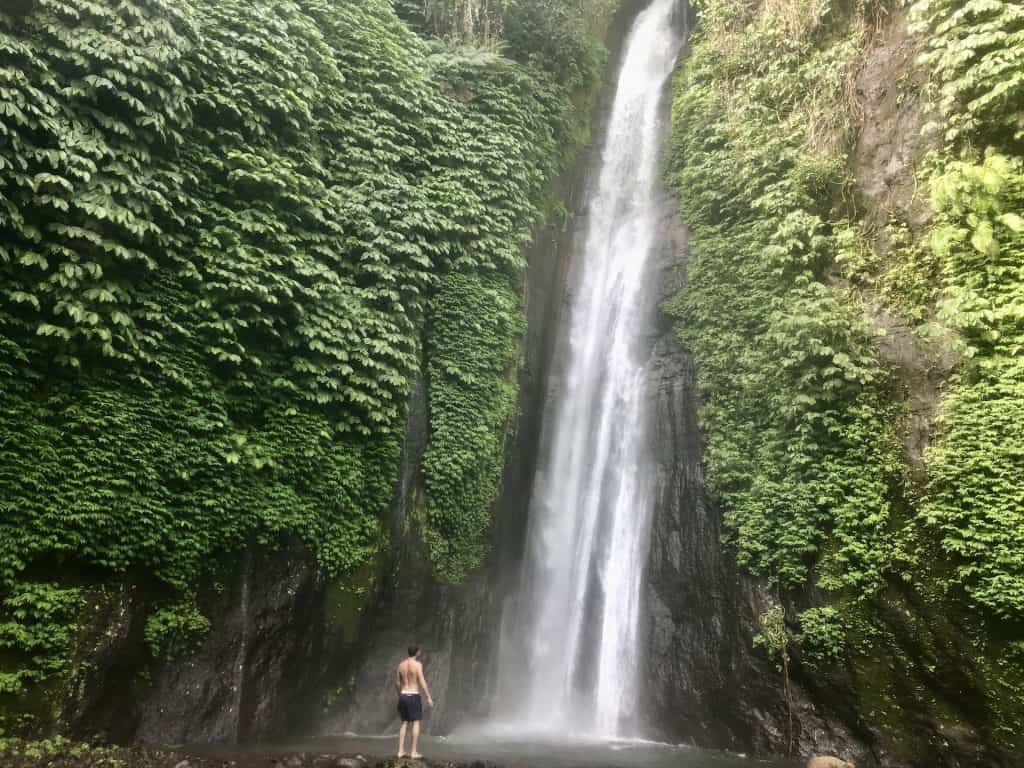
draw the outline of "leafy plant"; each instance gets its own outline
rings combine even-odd
[[[943,276],[942,318],[958,332],[963,352],[967,359],[944,403],[939,437],[928,450],[929,492],[920,511],[923,522],[941,534],[943,547],[955,557],[957,581],[978,605],[1005,619],[1024,618],[1024,556],[1019,545],[1024,535],[1024,497],[1021,479],[1024,475],[1024,221],[1018,212],[1024,209],[1024,160],[992,153],[980,164],[952,162],[933,180],[932,197],[938,220],[931,237],[932,247],[941,260]]]
[[[71,740],[61,736],[39,740],[7,739],[0,738],[0,756],[12,766],[44,765],[58,767],[88,764],[92,768],[125,768],[129,763],[130,754],[126,748],[94,746]]]
[[[160,658],[172,658],[189,654],[198,648],[209,632],[211,622],[190,602],[184,602],[179,604],[165,607],[156,610],[147,617],[144,633],[146,642],[154,656]]]
[[[800,631],[797,639],[801,647],[816,665],[831,666],[841,662],[846,656],[849,649],[842,614],[833,606],[821,606],[803,611],[799,614]]]
[[[759,615],[758,620],[761,630],[754,638],[754,643],[765,648],[770,658],[776,660],[783,674],[784,688],[784,698],[787,709],[787,754],[791,754],[793,742],[792,704],[790,689],[789,662],[790,658],[789,648],[791,637],[785,621],[785,614],[783,608],[779,605],[773,605]]]
[[[1024,144],[1024,10],[1014,0],[917,0],[912,6],[913,28],[925,42],[922,63],[933,75],[934,100],[948,122],[944,131],[947,142],[1013,143],[1019,150]]]
[[[20,657],[21,665],[13,671],[0,671],[0,696],[8,697],[22,693],[28,685],[43,680],[50,675],[62,672],[69,666],[73,652],[74,628],[80,606],[80,592],[76,589],[63,587],[47,582],[23,582],[14,586],[0,604],[0,648],[6,655]],[[0,717],[1,726],[4,718]]]

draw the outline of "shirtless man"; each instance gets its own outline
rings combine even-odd
[[[423,672],[422,665],[419,659],[421,654],[419,646],[413,645],[408,648],[408,657],[399,664],[397,672],[397,686],[399,694],[398,711],[402,721],[399,734],[398,757],[409,757],[416,759],[423,757],[416,751],[423,709],[420,689],[426,696],[427,704],[432,707],[433,703]],[[412,722],[412,736],[411,753],[405,753],[404,747],[407,725]]]

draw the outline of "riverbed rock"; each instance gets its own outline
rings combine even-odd
[[[857,768],[854,764],[845,761],[833,756],[812,756],[806,764],[806,768]]]

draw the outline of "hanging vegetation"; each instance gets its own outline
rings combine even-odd
[[[803,0],[733,2],[703,1],[692,53],[676,81],[670,175],[679,191],[683,219],[693,228],[687,286],[670,305],[681,339],[696,359],[707,442],[707,483],[723,502],[729,543],[743,568],[781,587],[801,609],[791,619],[803,661],[823,672],[846,666],[875,717],[900,739],[914,732],[897,700],[903,678],[925,679],[930,672],[907,648],[928,648],[946,633],[964,631],[985,705],[969,712],[1007,744],[1018,744],[1024,709],[1024,657],[1018,625],[1024,610],[1024,485],[1022,333],[1024,329],[1024,177],[1021,166],[1024,15],[1017,2],[920,0],[913,4]],[[855,151],[860,117],[856,78],[886,28],[908,24],[920,57],[906,65],[905,80],[885,85],[898,93],[896,107],[920,97],[935,119],[925,127],[919,183],[933,219],[870,221],[858,196]],[[910,383],[884,354],[886,326],[905,326],[918,349],[938,350],[961,362],[940,386],[921,472],[911,472],[904,443],[912,417],[903,398]],[[952,724],[963,715],[959,701],[920,704]],[[891,610],[909,591],[916,595],[897,621]],[[929,76],[921,94],[914,91],[917,66]],[[877,660],[895,652],[899,670]],[[808,608],[808,584],[821,588]]]
[[[82,589],[112,579],[143,578],[163,601],[146,626],[147,641],[158,656],[188,651],[209,625],[190,597],[212,561],[251,546],[301,539],[329,575],[349,573],[385,545],[381,520],[394,490],[407,394],[424,373],[430,388],[430,446],[424,471],[428,497],[427,539],[439,577],[460,580],[483,558],[507,432],[515,412],[525,244],[541,212],[546,186],[580,133],[572,96],[596,80],[602,60],[598,41],[586,36],[575,50],[539,58],[511,42],[508,53],[458,48],[414,35],[386,0],[217,0],[39,0],[23,10],[0,10],[0,617],[0,731],[52,715],[33,690],[58,684],[70,661]],[[455,40],[492,44],[505,27],[505,3],[471,4],[470,31]],[[557,66],[581,74],[566,85]]]

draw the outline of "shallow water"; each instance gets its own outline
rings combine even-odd
[[[481,760],[495,763],[505,768],[797,768],[799,762],[783,759],[758,759],[722,752],[702,750],[686,746],[644,741],[565,741],[554,742],[538,741],[522,742],[487,739],[424,736],[420,741],[420,751],[431,761],[471,762]],[[278,743],[274,745],[256,745],[238,750],[264,753],[289,752],[356,754],[377,758],[393,756],[396,743],[395,736],[357,736],[353,735]]]

